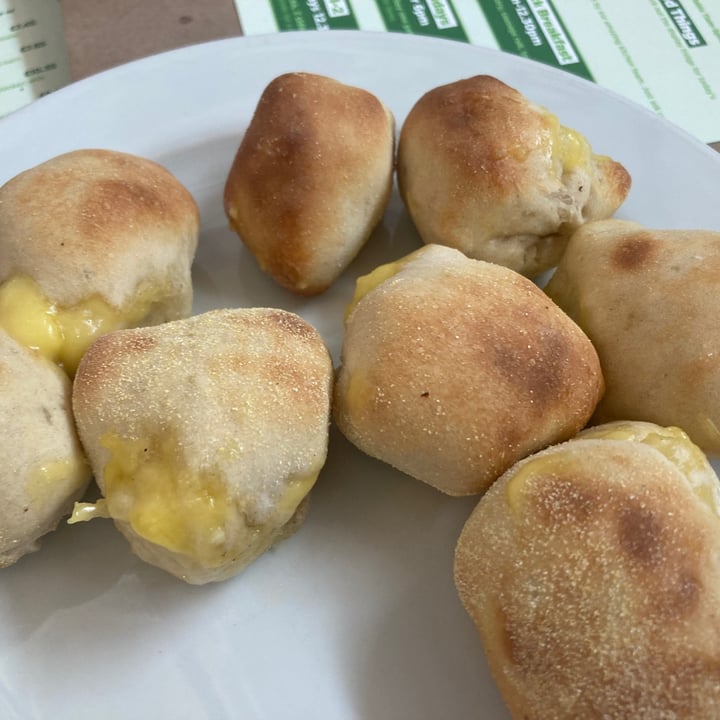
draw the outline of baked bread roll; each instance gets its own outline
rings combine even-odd
[[[570,233],[585,222],[611,216],[625,199],[630,187],[630,176],[623,166],[610,158],[594,154],[584,135],[561,125],[557,117],[494,77],[479,75],[432,89],[416,102],[402,126],[398,147],[398,181],[400,193],[423,241],[451,246],[474,258],[498,263],[531,277],[558,263]]]
[[[73,521],[89,519],[96,515],[111,517],[139,557],[193,584],[222,580],[236,574],[280,538],[294,529],[302,518],[302,504],[324,464],[327,450],[332,370],[329,354],[318,333],[298,316],[280,309],[218,310],[151,328],[118,331],[99,338],[84,356],[74,382],[73,401],[78,430],[104,498],[95,503],[77,505]]]
[[[483,492],[500,474],[519,459],[551,443],[569,438],[586,424],[604,387],[597,355],[580,329],[530,281],[505,267],[471,259],[450,248],[430,244],[398,262],[377,268],[371,275],[358,279],[356,298],[348,313],[334,397],[334,416],[342,433],[362,451],[453,496]]]
[[[546,287],[548,294],[584,329],[598,351],[607,387],[593,423],[628,418],[682,427],[706,452],[720,453],[720,345],[714,301],[720,269],[720,232],[701,230],[652,230],[629,221],[611,220],[584,225],[572,238],[558,268]]]
[[[315,295],[327,289],[353,260],[383,216],[392,189],[394,152],[394,119],[389,109],[371,93],[320,75],[305,73],[288,73],[275,78],[264,90],[228,175],[224,192],[224,207],[230,223],[265,272],[283,287],[302,295]]]
[[[71,387],[69,379],[54,364],[19,344],[0,327],[0,568],[9,566],[26,554],[39,549],[42,537],[55,528],[63,517],[70,514],[74,501],[81,497],[90,481],[90,469],[81,450],[71,413]]]
[[[580,718],[713,720],[720,716],[720,615],[720,483],[702,452],[678,429],[637,422],[620,422],[597,427],[518,463],[497,481],[479,502],[462,531],[456,548],[455,577],[459,596],[478,629],[494,677],[513,718],[525,720],[574,720]]]
[[[72,374],[86,348],[98,335],[119,328],[149,325],[189,315],[192,301],[190,270],[198,239],[198,210],[192,197],[176,178],[154,162],[127,154],[107,150],[89,149],[66,153],[17,175],[0,188],[0,324],[20,342],[41,352]]]

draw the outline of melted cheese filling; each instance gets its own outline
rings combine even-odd
[[[548,111],[544,113],[550,132],[550,152],[553,163],[558,167],[559,175],[576,170],[582,167],[589,167],[593,153],[588,142],[582,134],[561,124],[556,116]]]
[[[192,559],[206,568],[215,568],[230,562],[243,561],[254,556],[270,544],[278,531],[292,515],[314,484],[318,473],[290,479],[277,500],[269,521],[263,524],[253,524],[244,510],[242,498],[230,497],[226,482],[219,472],[211,469],[200,472],[189,469],[175,439],[169,434],[153,443],[125,439],[109,434],[102,438],[102,445],[110,451],[110,458],[104,469],[104,498],[94,503],[77,503],[70,522],[90,520],[96,517],[108,517],[128,524],[137,535],[154,544]]]
[[[346,320],[357,305],[365,296],[384,282],[398,273],[402,267],[408,263],[417,253],[421,252],[425,248],[421,248],[410,253],[404,257],[392,262],[380,265],[366,275],[360,276],[356,279],[355,291],[352,299],[346,308],[345,315]]]
[[[635,423],[627,421],[620,421],[586,429],[582,434],[582,438],[593,438],[623,440],[644,443],[654,448],[674,464],[686,478],[696,494],[720,518],[720,483],[716,474],[702,450],[692,442],[684,431],[676,427],[662,427],[646,423]]]
[[[366,377],[355,372],[349,378],[346,390],[345,401],[349,412],[357,414],[362,413],[364,408],[370,404],[375,398],[375,391],[368,381]]]
[[[704,453],[692,442],[684,431],[675,427],[661,427],[649,423],[622,421],[618,421],[586,429],[577,438],[582,439],[619,440],[646,444],[658,451],[674,465],[682,473],[697,496],[716,516],[720,517],[720,483],[716,474]],[[509,482],[506,489],[508,502],[513,511],[519,509],[524,488],[528,479],[539,472],[550,474],[565,472],[567,456],[560,454],[554,455],[550,454],[533,460],[520,469]]]
[[[78,456],[64,459],[44,462],[33,468],[26,481],[26,485],[29,501],[33,503],[41,503],[47,498],[55,494],[57,485],[62,484],[64,492],[78,491],[83,487],[90,477],[90,470],[82,457]]]
[[[425,248],[419,248],[398,260],[380,265],[369,273],[356,279],[355,291],[352,299],[345,309],[345,322],[354,309],[363,298],[387,280],[394,276],[412,259]],[[346,402],[349,408],[353,408],[357,412],[375,395],[366,378],[353,374],[347,388]]]
[[[93,296],[75,306],[64,308],[48,300],[34,281],[27,276],[19,275],[10,278],[0,285],[0,325],[17,341],[62,366],[70,375],[74,375],[81,358],[87,349],[98,336],[117,329],[134,326],[149,314],[153,301],[159,295],[149,288],[139,292],[135,301],[123,309],[114,308],[99,296]]]

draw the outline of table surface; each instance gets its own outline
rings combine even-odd
[[[242,29],[233,0],[117,0],[61,0],[72,80],[77,80],[101,71],[139,58],[193,44],[242,35]],[[709,145],[720,152],[720,141]]]
[[[72,78],[76,80],[124,63],[158,53],[197,43],[241,35],[242,31],[233,0],[109,0],[61,0]]]

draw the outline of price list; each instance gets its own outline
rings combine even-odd
[[[69,66],[63,30],[60,3],[56,0],[0,0],[0,115],[5,115],[65,85],[70,82]]]

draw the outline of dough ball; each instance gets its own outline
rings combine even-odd
[[[361,450],[447,493],[458,496],[481,492],[517,460],[551,443],[567,439],[583,427],[591,415],[604,386],[596,353],[585,335],[535,284],[510,269],[468,258],[456,250],[432,244],[361,279],[347,318],[334,399],[334,416],[342,433]]]
[[[77,505],[74,515],[76,522],[99,515],[111,517],[139,557],[192,584],[223,580],[238,573],[275,542],[295,529],[304,515],[304,503],[326,459],[332,376],[330,356],[318,332],[298,316],[283,310],[256,308],[214,311],[150,328],[116,331],[96,340],[82,360],[74,384],[73,401],[79,432],[103,496],[97,503]]]
[[[592,422],[632,419],[682,427],[707,453],[720,454],[720,338],[715,307],[720,276],[720,232],[705,230],[653,230],[629,221],[610,220],[588,224],[575,233],[558,268],[546,287],[548,294],[582,327],[597,349],[606,383],[606,391]]]
[[[24,345],[35,348],[73,375],[86,348],[101,334],[121,328],[149,325],[188,316],[192,305],[192,291],[190,271],[198,240],[198,209],[188,190],[167,170],[152,161],[129,154],[100,149],[83,149],[57,156],[14,177],[0,188],[0,325]]]
[[[455,247],[471,257],[497,263],[531,277],[557,265],[571,232],[587,221],[610,217],[623,202],[630,189],[630,176],[622,165],[608,157],[594,154],[584,135],[561,124],[557,117],[494,77],[479,75],[434,88],[421,97],[411,110],[402,126],[398,149],[398,181],[401,195],[423,241]]]
[[[62,518],[69,515],[76,500],[80,498],[90,482],[90,470],[78,441],[71,411],[71,387],[69,379],[54,364],[18,343],[0,327],[0,568],[11,565],[25,555],[39,549],[43,536],[55,528]]]
[[[620,422],[599,426],[517,463],[483,496],[462,531],[456,549],[455,576],[458,592],[481,637],[491,670],[513,718],[520,720],[576,720],[582,718],[653,720],[660,718],[715,719],[720,714],[720,482],[705,457],[682,430],[638,422]]]
[[[280,285],[300,295],[316,295],[327,289],[350,264],[381,220],[391,195],[394,167],[394,119],[389,109],[370,92],[320,75],[299,72],[281,75],[266,86],[225,181],[224,204],[230,224],[256,259],[262,269]]]

